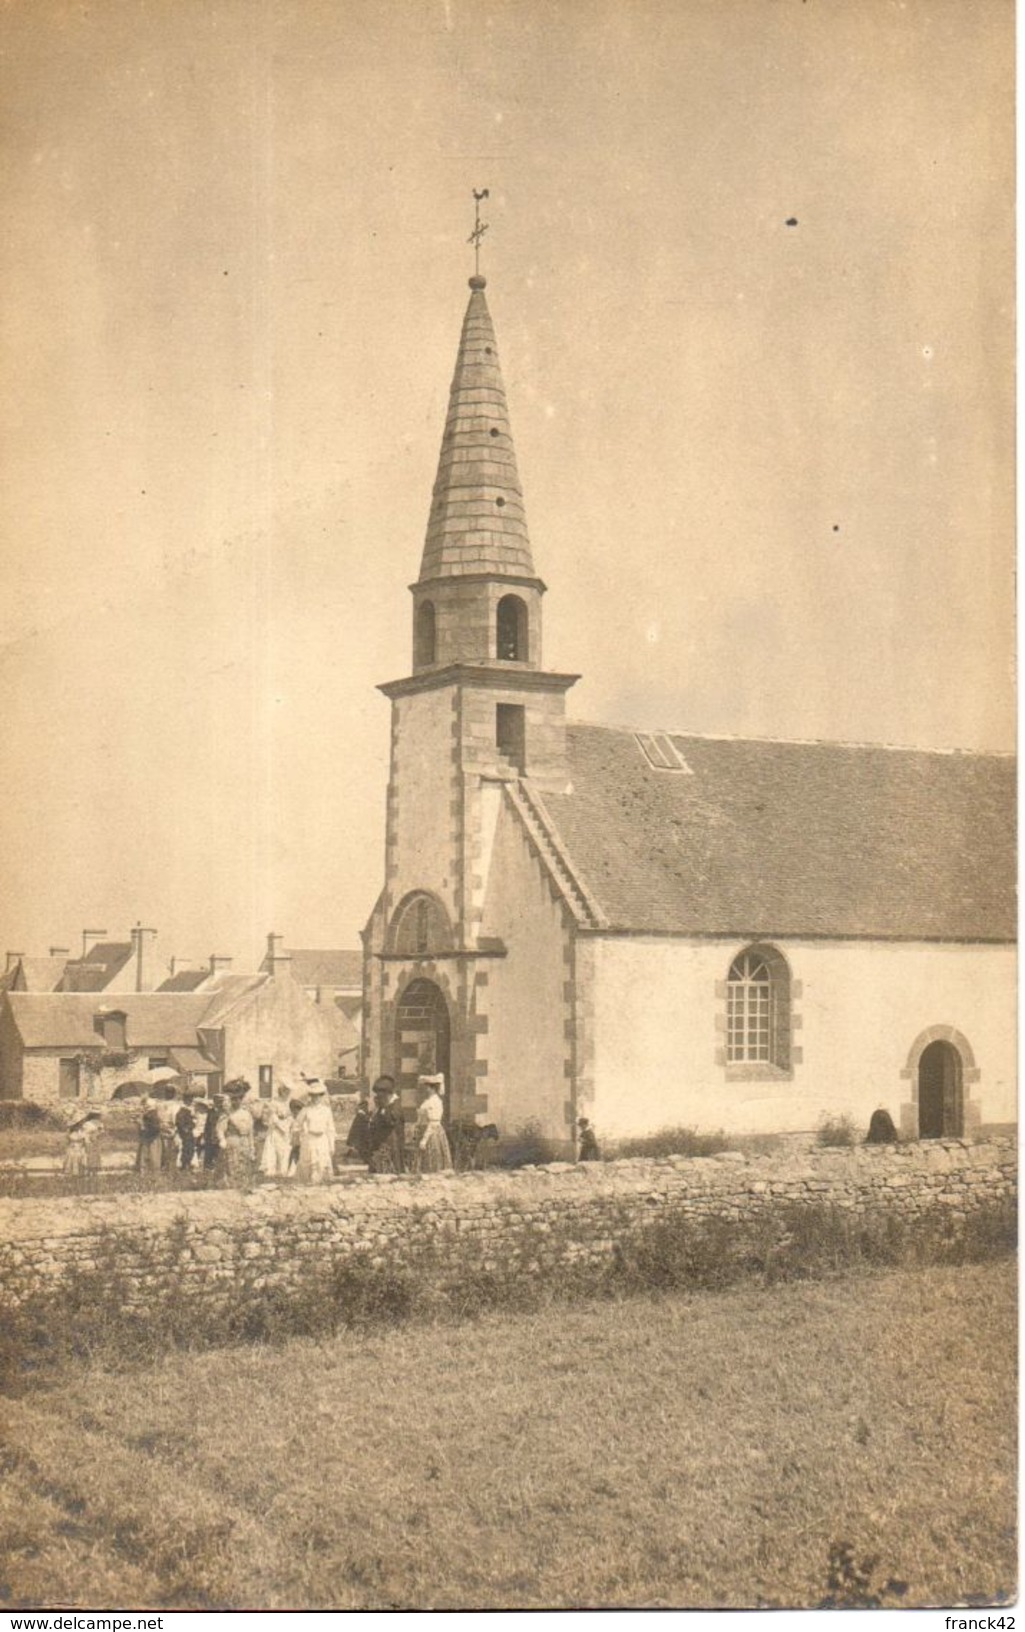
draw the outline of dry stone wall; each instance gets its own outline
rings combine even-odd
[[[907,1218],[940,1213],[957,1222],[987,1203],[1011,1197],[1016,1189],[1016,1151],[1010,1139],[972,1145],[958,1141],[751,1157],[731,1151],[707,1158],[674,1157],[422,1177],[365,1176],[343,1179],[327,1187],[262,1186],[250,1192],[214,1191],[15,1201],[0,1203],[0,1299],[16,1302],[36,1289],[53,1285],[74,1268],[91,1270],[115,1264],[130,1302],[158,1306],[169,1295],[214,1300],[239,1286],[288,1288],[315,1267],[353,1260],[425,1271],[440,1281],[474,1268],[509,1277],[599,1265],[652,1221],[674,1215],[742,1220],[778,1203],[832,1204],[858,1215],[894,1214]]]

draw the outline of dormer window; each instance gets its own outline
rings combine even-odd
[[[519,596],[510,594],[502,597],[498,602],[496,625],[496,655],[499,660],[525,662],[528,654],[528,626],[526,605]]]
[[[94,1030],[101,1036],[104,1047],[113,1051],[124,1052],[126,1048],[126,1034],[127,1016],[125,1011],[104,1007],[99,1008],[94,1015]]]

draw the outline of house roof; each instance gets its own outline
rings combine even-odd
[[[328,1005],[320,1011],[328,1021],[332,1046],[337,1053],[349,1052],[360,1045],[360,1032],[347,1015],[335,1005]]]
[[[354,994],[337,996],[334,1000],[334,1004],[349,1020],[355,1024],[362,1008],[363,1000],[361,992],[358,996]]]
[[[421,566],[420,581],[476,573],[535,576],[493,325],[484,294],[485,279],[475,275],[460,338]]]
[[[156,989],[160,992],[190,992],[194,991],[209,978],[211,972],[208,965],[198,969],[180,970],[165,979]]]
[[[215,977],[196,997],[206,1005],[200,1024],[205,1028],[215,1028],[221,1025],[224,1019],[242,998],[268,982],[269,976],[260,973],[245,975],[223,974]]]
[[[336,987],[362,990],[363,968],[363,954],[360,950],[298,949],[289,951],[291,975],[302,987]],[[260,967],[264,971],[269,970],[269,959],[265,957]]]
[[[130,1049],[151,1047],[196,1048],[198,1027],[218,1029],[239,1001],[268,980],[264,975],[235,976],[221,975],[200,993],[159,992],[117,995],[115,1007],[126,1015],[126,1044]],[[95,993],[36,993],[10,992],[5,995],[25,1047],[77,1048],[100,1045],[102,1039],[93,1022],[103,1007],[113,1008],[115,1003],[100,1004]]]
[[[571,860],[612,930],[688,934],[1010,940],[1015,939],[1015,766],[1010,756],[897,749],[876,746],[705,738],[671,733],[670,740],[687,769],[657,769],[630,730],[575,724],[567,727],[570,791],[545,795],[545,804]]]
[[[93,994],[11,992],[5,997],[25,1047],[79,1048],[100,1046],[102,1040],[93,1023],[100,1007]],[[118,995],[117,1008],[126,1014],[126,1043],[131,1048],[184,1045],[195,1047],[197,1028],[209,1003],[208,995],[147,993]]]
[[[33,992],[55,991],[61,983],[68,958],[60,957],[22,957],[0,976],[0,990],[23,990]]]
[[[64,972],[64,990],[68,992],[93,992],[103,990],[130,960],[134,949],[132,943],[98,942],[91,946],[84,957],[67,961]]]
[[[198,1048],[185,1045],[174,1045],[172,1049],[173,1061],[179,1071],[201,1074],[209,1074],[217,1070],[217,1065],[205,1056]]]

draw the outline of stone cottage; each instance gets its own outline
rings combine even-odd
[[[245,1076],[263,1097],[270,1097],[280,1080],[299,1086],[299,1072],[322,1077],[333,1076],[351,1035],[351,1024],[341,1012],[313,1004],[285,966],[254,975],[216,975],[194,991],[163,991],[125,994],[12,991],[0,994],[0,1098],[49,1102],[80,1099],[108,1100],[127,1082],[147,1079],[149,1072],[167,1069],[189,1076],[197,1089],[216,1092],[230,1077]]]

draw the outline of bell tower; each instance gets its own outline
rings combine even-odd
[[[409,675],[379,687],[393,705],[384,888],[364,937],[367,951],[365,1065],[368,1072],[391,1071],[412,1104],[416,1056],[421,1064],[447,1056],[452,1116],[486,1111],[476,996],[502,946],[481,935],[495,838],[506,800],[523,802],[566,786],[565,695],[578,676],[545,670],[542,659],[542,599],[546,588],[535,570],[493,325],[480,269],[471,277],[418,577],[412,586],[412,661]]]
[[[545,671],[542,661],[542,599],[546,587],[535,571],[494,329],[485,296],[486,280],[479,272],[469,279],[470,296],[462,327],[418,580],[410,586],[413,600],[411,675],[379,688],[395,703],[418,696],[446,692],[459,715],[460,767],[464,774],[497,778],[526,777],[542,788],[562,786],[565,776],[564,697],[578,676]],[[410,727],[415,710],[399,710]]]

